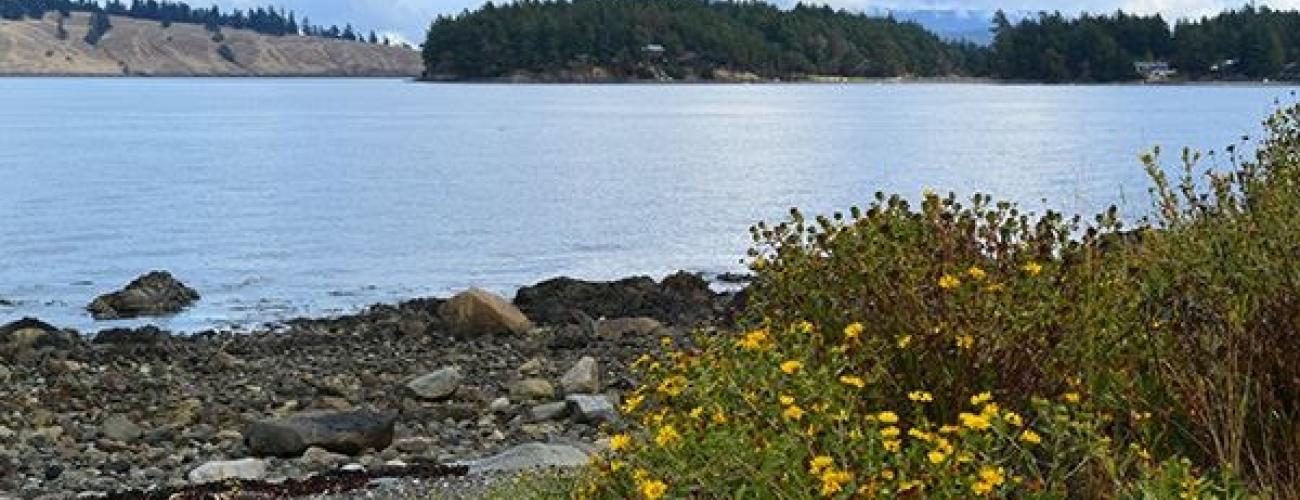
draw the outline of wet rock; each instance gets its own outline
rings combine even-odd
[[[636,318],[621,318],[598,321],[595,336],[602,339],[611,340],[618,340],[628,337],[650,337],[661,333],[665,328],[662,323],[652,318],[640,317]]]
[[[576,419],[582,422],[594,423],[611,422],[618,418],[618,414],[614,406],[607,397],[603,395],[572,394],[567,396],[565,400],[568,406],[569,413]]]
[[[464,377],[458,367],[447,367],[415,378],[406,384],[407,389],[415,395],[423,399],[432,400],[441,400],[450,397],[460,386]]]
[[[164,342],[171,338],[171,334],[154,326],[146,326],[134,329],[120,328],[115,328],[103,330],[96,334],[91,343],[96,344],[116,344],[120,345],[141,344],[156,344]]]
[[[515,304],[531,318],[543,324],[562,324],[574,322],[575,310],[596,318],[648,317],[669,324],[691,324],[708,319],[714,314],[714,295],[705,280],[695,275],[682,272],[669,276],[659,283],[648,277],[635,277],[612,282],[594,282],[563,278],[552,279],[533,286],[520,289],[515,298]]]
[[[244,459],[242,460],[208,462],[192,470],[188,475],[189,482],[196,484],[205,484],[225,481],[230,479],[257,480],[265,478],[267,474],[267,465],[264,461],[257,459]]]
[[[572,468],[584,466],[589,462],[590,456],[582,450],[574,446],[559,444],[530,443],[515,447],[493,456],[477,460],[457,463],[469,467],[470,474],[507,473],[549,468]]]
[[[509,391],[512,397],[522,400],[546,400],[555,397],[555,388],[550,382],[544,379],[536,378],[529,378],[512,383],[509,387]]]
[[[100,320],[131,318],[143,316],[156,316],[177,313],[201,298],[198,293],[177,280],[170,273],[163,271],[154,271],[138,278],[130,283],[122,290],[100,296],[90,303],[87,308],[95,319]]]
[[[130,443],[139,439],[144,433],[143,429],[131,419],[125,415],[119,414],[115,414],[108,417],[101,426],[101,434],[106,438],[124,443]]]
[[[481,289],[475,288],[458,294],[441,306],[440,315],[454,334],[462,336],[477,336],[507,333],[525,334],[533,327],[529,318],[516,307],[501,297]]]
[[[595,359],[589,356],[584,356],[572,368],[563,375],[560,381],[561,386],[566,394],[587,394],[600,392],[601,388],[598,365]]]
[[[255,456],[298,457],[310,447],[316,446],[329,451],[355,456],[366,450],[384,450],[392,442],[396,415],[385,415],[363,410],[355,411],[326,411],[304,412],[284,419],[266,420],[253,423],[244,434],[246,444]]]
[[[529,420],[532,422],[540,422],[558,420],[564,417],[568,414],[569,406],[566,402],[554,402],[539,405],[532,407],[529,411]]]

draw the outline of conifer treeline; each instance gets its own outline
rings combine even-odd
[[[597,65],[619,76],[650,76],[655,70],[673,77],[687,75],[707,78],[719,69],[751,72],[761,76],[783,78],[816,75],[859,77],[904,76],[985,76],[1013,80],[1105,82],[1139,79],[1135,62],[1167,62],[1185,79],[1300,78],[1300,13],[1248,6],[1206,18],[1182,21],[1172,27],[1163,17],[1123,14],[1066,16],[1059,13],[1045,13],[1015,22],[999,12],[991,26],[996,38],[990,47],[945,41],[916,24],[802,4],[786,11],[760,1],[720,0],[521,0],[437,18],[429,29],[424,51],[428,75],[467,78],[493,78],[520,72],[550,73]]]
[[[1001,78],[1047,81],[1121,81],[1139,78],[1133,63],[1141,61],[1166,61],[1185,78],[1252,79],[1297,77],[1295,62],[1300,61],[1300,13],[1248,6],[1211,17],[1180,21],[1172,27],[1162,16],[1136,16],[1123,13],[1101,16],[1084,15],[1069,19],[1058,13],[1044,14],[1014,23],[1000,13],[994,19],[995,40],[991,48],[992,73]]]
[[[163,0],[132,0],[128,3],[118,0],[110,0],[103,5],[93,0],[0,0],[0,19],[18,20],[24,18],[39,18],[50,12],[59,12],[65,15],[75,11],[95,13],[158,21],[165,26],[175,23],[203,24],[212,32],[224,27],[249,30],[262,34],[277,36],[300,35],[388,44],[388,39],[382,39],[371,31],[368,37],[358,32],[349,24],[344,27],[312,25],[306,17],[299,21],[295,13],[271,6],[245,10],[237,9],[223,11],[215,5],[210,8],[195,8],[181,1]]]
[[[787,11],[761,2],[722,2],[698,0],[598,0],[546,1],[528,0],[500,5],[489,3],[475,12],[437,19],[429,31],[424,51],[430,75],[450,74],[470,78],[497,77],[517,71],[553,72],[575,65],[599,66],[623,75],[635,75],[652,65],[674,76],[689,74],[706,77],[717,69],[747,71],[770,77],[803,74],[842,75],[846,76],[939,75],[958,73],[977,62],[966,60],[980,53],[975,48],[946,43],[917,24],[801,5]]]

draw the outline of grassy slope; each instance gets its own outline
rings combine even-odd
[[[164,29],[158,22],[118,17],[112,19],[113,27],[96,47],[86,44],[83,39],[88,29],[89,14],[76,12],[64,23],[69,36],[63,41],[56,36],[56,14],[52,13],[42,20],[0,21],[0,74],[19,75],[104,75],[207,76],[417,76],[423,70],[419,53],[410,49],[308,37],[272,37],[245,30],[223,29],[224,41],[219,43],[200,25],[176,24]],[[222,43],[227,44],[236,56],[233,64],[217,54]]]

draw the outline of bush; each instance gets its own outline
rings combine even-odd
[[[901,198],[880,196],[865,210],[810,219],[796,211],[783,223],[753,227],[752,267],[757,272],[743,329],[733,333],[699,332],[694,348],[637,361],[645,380],[622,404],[634,427],[612,439],[612,452],[596,462],[574,486],[576,494],[609,498],[675,496],[789,497],[914,494],[919,496],[1142,497],[1148,498],[1258,495],[1296,498],[1300,481],[1300,335],[1300,111],[1300,106],[1279,112],[1266,123],[1271,133],[1248,162],[1229,149],[1232,170],[1196,181],[1197,156],[1184,152],[1182,177],[1173,185],[1159,166],[1158,151],[1142,158],[1153,179],[1157,213],[1127,231],[1114,208],[1085,223],[1053,213],[1034,216],[979,194],[967,205],[927,192],[917,210]]]

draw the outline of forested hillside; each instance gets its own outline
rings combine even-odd
[[[427,78],[440,79],[552,78],[557,80],[682,79],[800,79],[818,76],[859,77],[908,77],[969,76],[1047,82],[1110,82],[1142,79],[1137,63],[1148,62],[1176,71],[1167,80],[1231,80],[1296,79],[1300,74],[1300,13],[1248,6],[1208,18],[1179,21],[1173,26],[1161,16],[1044,13],[1014,22],[1000,12],[989,27],[995,38],[990,47],[946,41],[915,23],[801,4],[787,11],[762,2],[702,0],[529,0],[499,5],[489,3],[475,11],[437,18],[430,28],[424,50]]]
[[[991,49],[993,73],[1002,78],[1053,82],[1062,81],[1125,81],[1139,78],[1133,64],[1140,61],[1165,61],[1187,79],[1293,79],[1297,76],[1295,63],[1300,59],[1300,12],[1247,7],[1208,18],[1180,21],[1173,27],[1161,16],[1138,16],[1119,13],[1103,16],[1085,15],[1069,19],[1057,12],[1013,23],[1000,15],[994,20],[996,37]]]
[[[713,2],[697,0],[579,0],[567,1],[527,1],[502,5],[488,4],[476,11],[437,19],[429,31],[424,50],[427,72],[433,78],[495,78],[521,73],[549,74],[598,68],[613,78],[713,78],[722,73],[747,73],[766,78],[830,75],[857,77],[908,76],[937,76],[978,73],[983,51],[971,45],[948,44],[917,24],[817,7],[799,6],[789,11],[759,2]]]

